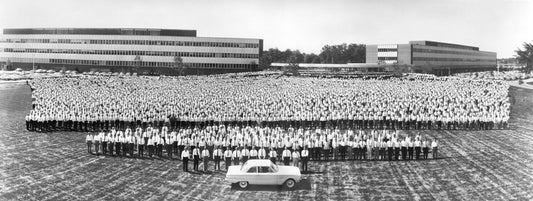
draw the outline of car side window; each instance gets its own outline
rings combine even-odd
[[[248,169],[247,173],[256,173],[257,171],[257,167],[252,167]]]
[[[266,166],[268,167],[260,167],[259,172],[262,173],[272,173],[273,172],[270,167]]]

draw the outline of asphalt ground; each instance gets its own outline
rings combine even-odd
[[[533,90],[511,87],[510,94],[513,103],[509,130],[475,131],[419,131],[430,139],[435,138],[440,142],[440,159],[420,161],[357,161],[311,162],[309,168],[311,172],[303,175],[303,181],[297,185],[295,190],[288,191],[272,186],[253,186],[243,191],[223,181],[225,172],[203,172],[183,173],[180,160],[126,158],[92,155],[87,153],[85,141],[86,133],[68,132],[40,133],[26,131],[24,117],[30,109],[31,97],[29,87],[22,83],[0,84],[0,200],[533,200]]]

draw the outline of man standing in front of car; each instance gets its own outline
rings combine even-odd
[[[250,156],[250,151],[245,144],[244,149],[242,149],[241,154],[243,163],[246,163],[248,160]]]
[[[222,149],[219,148],[221,147],[216,146],[216,148],[213,153],[213,157],[215,165],[214,170],[220,170],[220,162],[222,155],[223,157],[222,153]]]
[[[272,163],[276,164],[277,154],[277,153],[272,146],[271,149],[269,153],[270,159],[272,162]]]
[[[240,165],[241,152],[239,151],[240,147],[237,147],[237,149],[236,147],[232,153],[232,158],[234,165]]]
[[[282,155],[284,164],[286,166],[288,166],[290,162],[291,153],[286,146],[285,148]]]
[[[230,165],[231,165],[232,153],[229,146],[228,146],[224,154],[225,162],[226,170],[228,170]]]
[[[309,147],[305,146],[301,153],[302,163],[302,170],[303,172],[307,172],[307,168],[309,159],[309,153],[308,148]]]

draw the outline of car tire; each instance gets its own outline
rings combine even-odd
[[[242,181],[238,182],[238,184],[241,189],[246,189],[248,187],[249,183],[246,181]]]
[[[283,186],[285,189],[290,190],[295,189],[293,188],[297,185],[296,184],[295,180],[291,179],[287,179],[284,183]]]

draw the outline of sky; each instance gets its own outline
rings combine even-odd
[[[211,37],[256,38],[264,39],[264,49],[273,48],[299,50],[306,53],[319,53],[322,47],[327,44],[332,45],[344,43],[371,44],[390,44],[407,43],[412,40],[428,40],[476,46],[481,50],[497,52],[499,58],[507,58],[515,55],[515,50],[525,42],[533,42],[533,0],[527,0],[301,0],[191,0],[187,1],[173,0],[44,0],[37,1],[21,0],[0,0],[0,28],[149,28],[196,29],[198,36]]]

